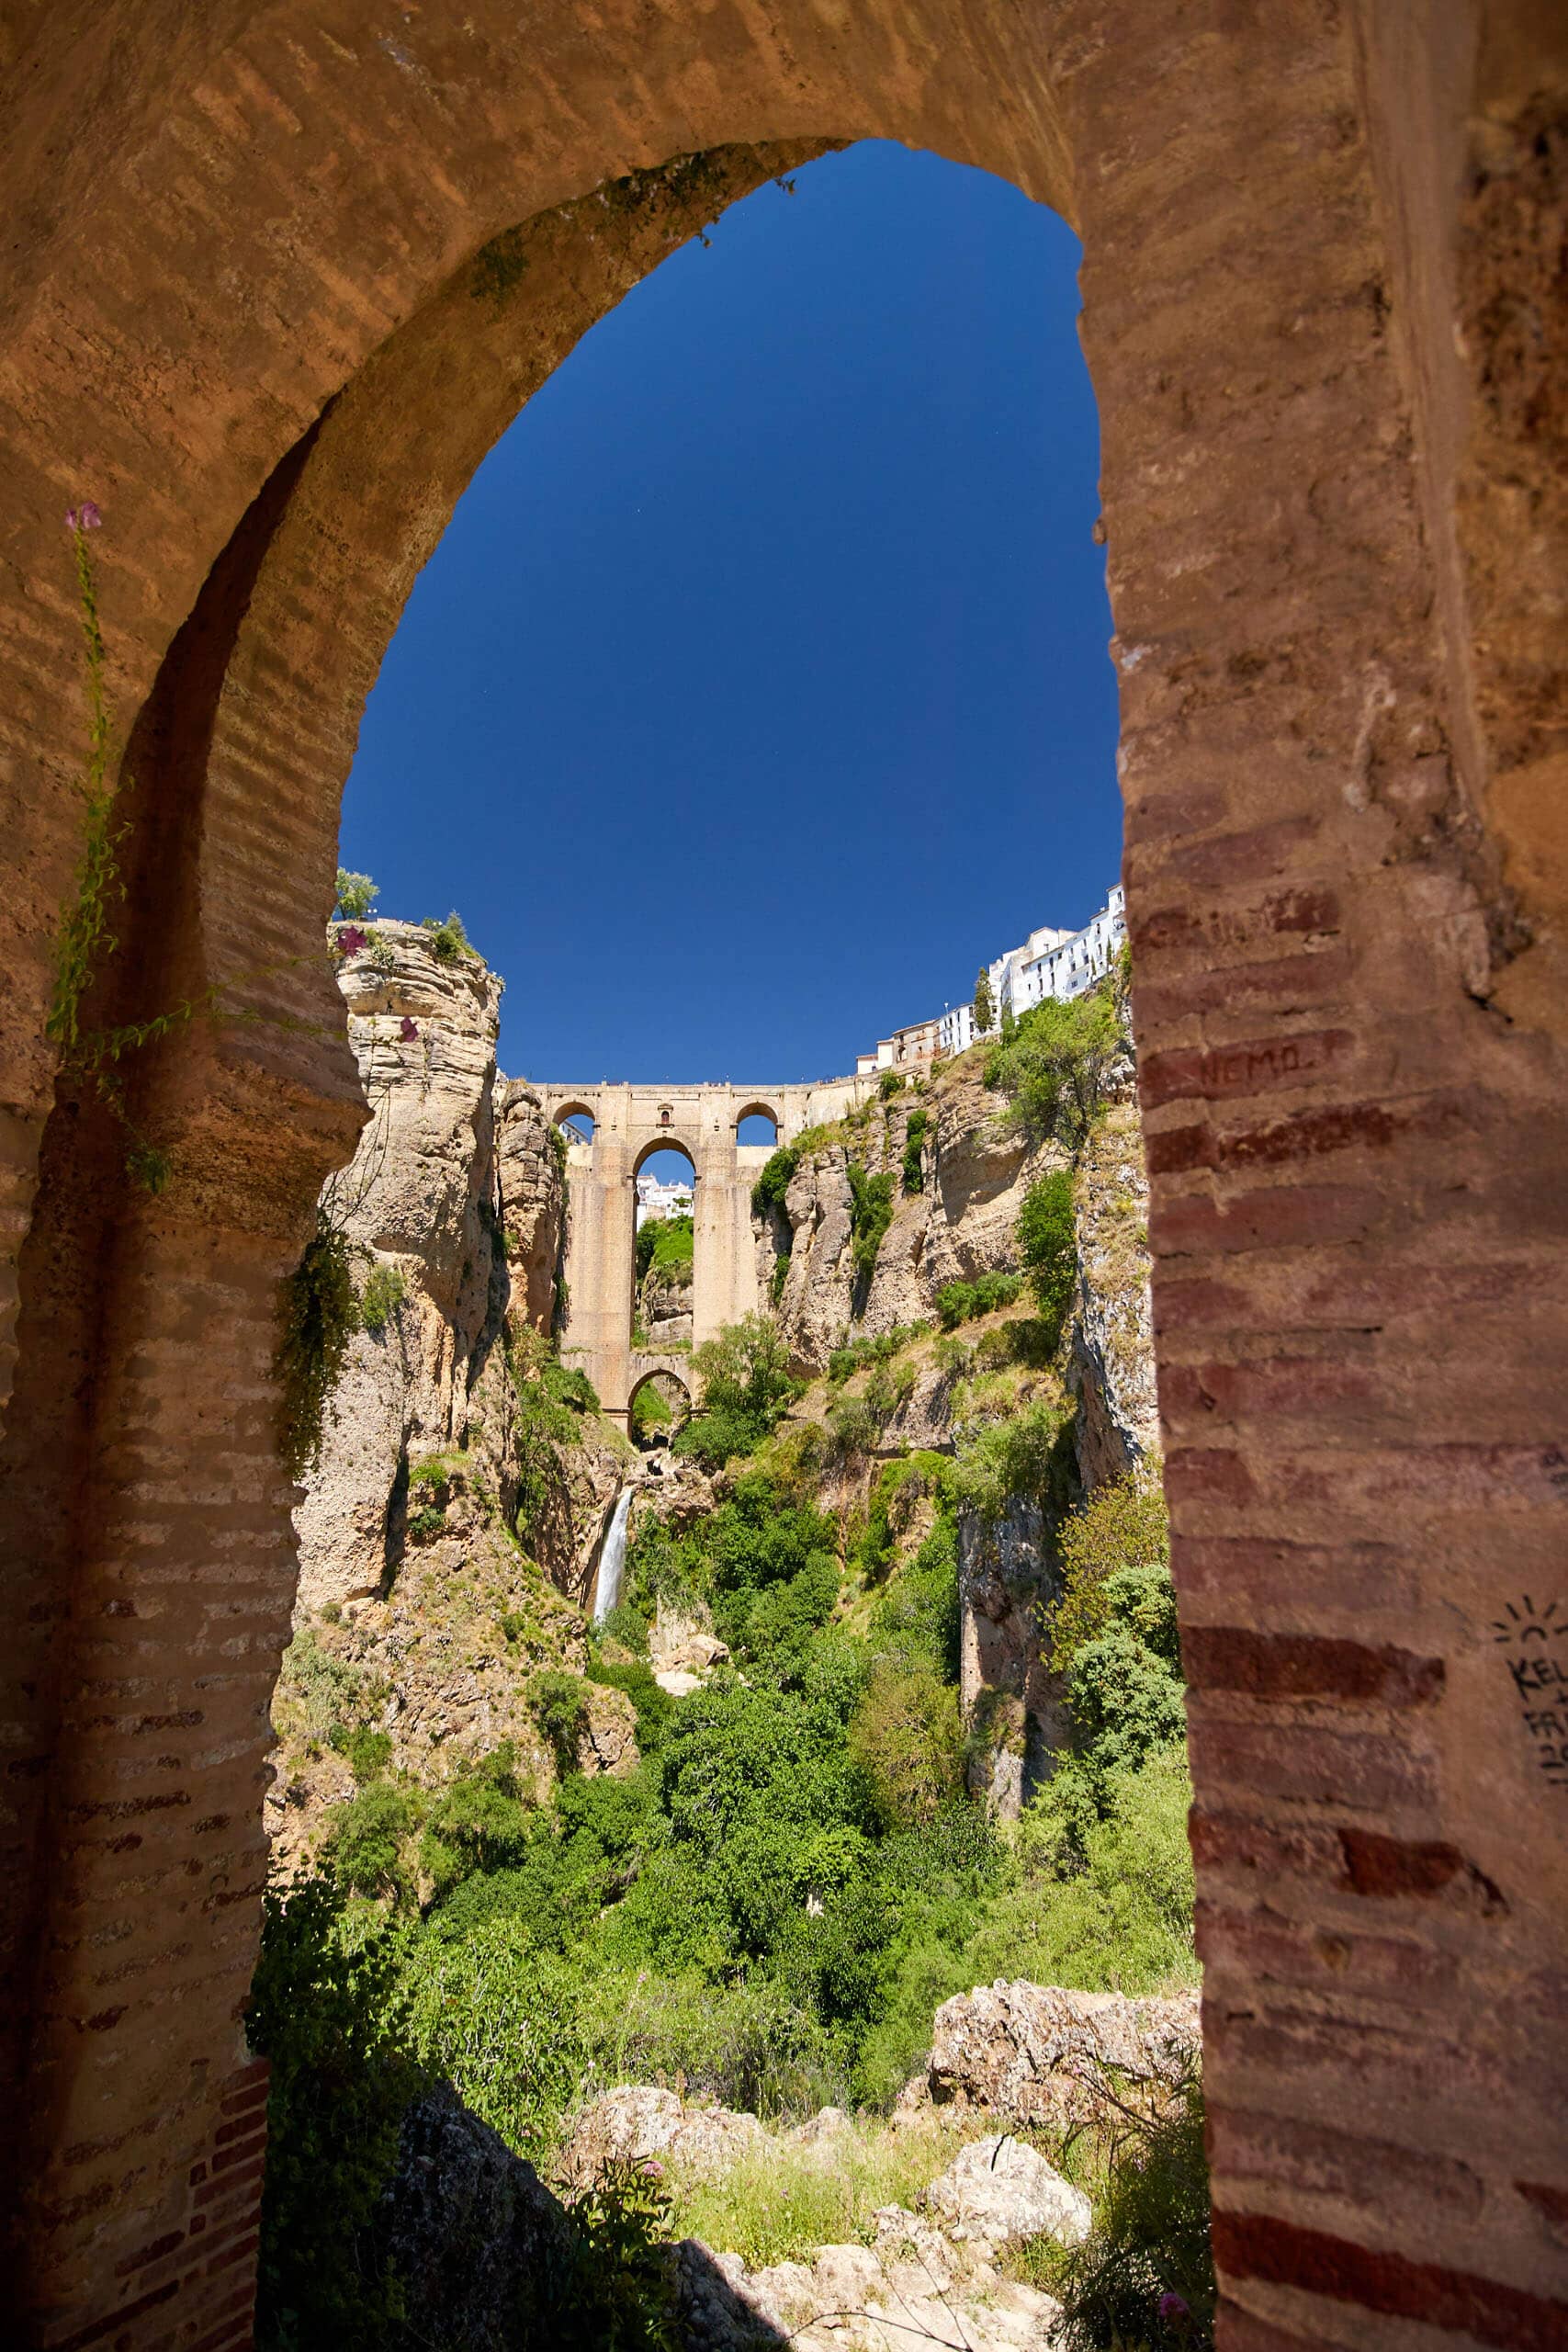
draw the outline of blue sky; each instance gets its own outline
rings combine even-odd
[[[500,1058],[509,1074],[571,1080],[793,1080],[841,1072],[881,1035],[969,994],[977,966],[1041,923],[1085,921],[1119,871],[1116,708],[1097,512],[1097,416],[1076,333],[1077,243],[1065,224],[1007,185],[931,155],[867,143],[799,171],[793,198],[766,186],[661,266],[586,337],[490,453],[414,590],[369,702],[343,810],[342,862],[377,876],[384,914],[463,913],[471,939],[507,978]]]

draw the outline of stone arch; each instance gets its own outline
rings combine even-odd
[[[551,1125],[558,1128],[565,1128],[567,1122],[576,1115],[591,1120],[595,1136],[598,1131],[601,1114],[582,1099],[568,1098],[550,1110],[549,1116]]]
[[[784,1122],[781,1111],[771,1102],[758,1097],[742,1104],[736,1112],[732,1128],[738,1136],[740,1125],[750,1117],[761,1117],[773,1123],[776,1140],[783,1141]]]
[[[699,1147],[681,1129],[658,1130],[637,1148],[631,1162],[630,1176],[634,1182],[648,1161],[658,1154],[668,1151],[683,1156],[691,1164],[694,1184],[701,1181],[701,1161]]]
[[[1564,2194],[1535,2033],[1566,1887],[1540,1760],[1485,1633],[1514,1577],[1557,1573],[1555,1431],[1540,1394],[1558,1260],[1562,993],[1520,991],[1508,1029],[1487,1003],[1520,944],[1549,945],[1564,891],[1529,822],[1551,794],[1543,724],[1513,729],[1505,627],[1472,679],[1463,557],[1534,412],[1485,377],[1484,429],[1459,499],[1468,324],[1488,315],[1486,190],[1526,98],[1562,76],[1527,40],[1459,66],[1417,28],[1414,75],[1381,7],[1169,10],[1145,0],[1002,12],[982,0],[766,0],[746,12],[597,10],[591,38],[570,0],[424,12],[385,40],[362,0],[217,0],[176,40],[131,0],[6,32],[6,193],[28,229],[4,264],[10,421],[0,467],[7,539],[0,738],[11,802],[3,1171],[20,1257],[6,1503],[17,1536],[6,1689],[19,1771],[6,2068],[25,2078],[30,2125],[6,2151],[28,2187],[19,2308],[49,2341],[239,2344],[244,2270],[264,2086],[233,2030],[255,1942],[266,1708],[291,1593],[288,1502],[267,1419],[275,1288],[362,1115],[317,948],[356,714],[408,586],[500,418],[712,198],[832,138],[898,137],[1004,174],[1080,228],[1122,690],[1127,891],[1154,1204],[1156,1323],[1190,1710],[1219,2263],[1229,2344],[1338,2339],[1340,2308],[1454,2327],[1479,2310],[1522,2344],[1562,2328],[1540,2216]],[[139,718],[138,895],[103,1012],[220,987],[256,1024],[183,1030],[140,1066],[137,1112],[176,1155],[171,1187],[101,1222],[66,1165],[84,1106],[55,1089],[50,944],[76,858],[77,678],[58,512],[90,492],[111,516],[101,548],[117,704]],[[1515,627],[1551,582],[1493,565],[1482,586]],[[1461,225],[1457,147],[1468,107],[1486,123],[1485,167]],[[1501,808],[1518,871],[1510,899],[1477,814]],[[1449,1383],[1455,1311],[1489,1377]],[[1443,290],[1463,226],[1465,321]],[[124,289],[186,287],[172,317]],[[1466,1984],[1460,2026],[1434,1987]]]
[[[681,1419],[689,1418],[696,1404],[689,1376],[689,1366],[682,1367],[676,1359],[671,1358],[649,1363],[635,1378],[628,1394],[627,1405],[628,1421],[634,1421],[637,1400],[640,1393],[652,1383],[668,1380],[679,1387],[685,1400],[685,1410]]]

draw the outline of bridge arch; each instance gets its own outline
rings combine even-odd
[[[649,1159],[667,1151],[689,1161],[694,1182],[700,1180],[702,1170],[699,1147],[679,1129],[656,1132],[637,1148],[631,1163],[630,1175],[634,1182]]]
[[[570,1119],[577,1117],[587,1118],[593,1133],[597,1135],[600,1114],[595,1108],[581,1099],[568,1097],[550,1110],[549,1116],[551,1124],[558,1127],[564,1127]]]
[[[685,1359],[665,1356],[655,1362],[646,1363],[646,1368],[637,1374],[629,1392],[627,1402],[628,1430],[635,1438],[637,1433],[637,1400],[652,1386],[663,1395],[662,1384],[667,1383],[679,1390],[684,1407],[674,1415],[671,1428],[680,1428],[694,1410],[696,1403],[689,1363]]]
[[[759,1097],[742,1103],[736,1112],[733,1123],[733,1132],[739,1141],[740,1128],[748,1119],[761,1119],[771,1123],[775,1142],[782,1142],[784,1135],[784,1121],[781,1112],[773,1102]]]

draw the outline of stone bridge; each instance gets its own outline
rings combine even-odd
[[[608,1415],[625,1424],[636,1392],[654,1372],[670,1372],[692,1393],[690,1359],[681,1351],[639,1351],[631,1344],[635,1280],[636,1180],[645,1162],[659,1150],[684,1152],[694,1170],[693,1345],[759,1306],[762,1295],[750,1203],[751,1188],[774,1145],[739,1143],[738,1127],[752,1113],[772,1119],[780,1143],[842,1114],[875,1091],[875,1078],[845,1078],[783,1086],[601,1084],[588,1087],[540,1083],[539,1095],[557,1125],[578,1114],[594,1123],[591,1144],[569,1136],[570,1217],[566,1272],[569,1304],[562,1355],[585,1369]]]

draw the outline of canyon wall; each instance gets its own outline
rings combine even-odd
[[[297,1518],[302,1568],[298,1622],[343,1671],[365,1681],[408,1770],[438,1779],[455,1758],[511,1739],[547,1777],[549,1768],[520,1698],[522,1668],[565,1662],[581,1644],[553,1595],[586,1600],[609,1510],[628,1476],[639,1486],[637,1514],[685,1508],[685,1481],[649,1480],[643,1458],[579,1396],[573,1419],[538,1419],[546,1338],[558,1317],[569,1205],[568,1156],[536,1091],[496,1069],[500,981],[478,956],[412,924],[382,921],[365,935],[340,924],[338,976],[370,1117],[351,1167],[326,1188],[321,1209],[351,1241],[361,1309]],[[805,1136],[783,1204],[753,1215],[758,1275],[800,1374],[820,1374],[837,1347],[933,1322],[944,1284],[1018,1271],[1017,1217],[1037,1179],[1075,1165],[1058,1141],[1031,1142],[986,1085],[980,1051]],[[1011,1404],[1070,1396],[1072,1464],[1064,1501],[1081,1498],[1158,1454],[1148,1286],[1147,1195],[1129,1038],[1107,1081],[1110,1098],[1074,1169],[1075,1283],[1061,1345],[1019,1385]],[[995,1523],[960,1512],[961,1692],[975,1786],[1011,1814],[1067,1738],[1061,1696],[1043,1661],[1043,1623],[1058,1586],[1054,1512],[1020,1499]],[[863,1509],[882,1464],[921,1449],[951,1453],[958,1442],[954,1370],[931,1348],[914,1351],[911,1374],[868,1458],[828,1479],[842,1512]],[[301,1750],[303,1714],[286,1673],[278,1717],[288,1750],[271,1811],[275,1835],[303,1852],[326,1807],[350,1790],[344,1767]],[[892,1211],[869,1275],[854,1265],[854,1182],[889,1176]],[[637,1294],[642,1317],[665,1339],[689,1338],[690,1285],[650,1268]],[[994,1329],[976,1327],[975,1366],[1007,1361],[1009,1320],[1030,1317],[1028,1292]],[[626,1726],[606,1721],[588,1760],[614,1768],[626,1751]],[[495,1631],[503,1622],[530,1628],[526,1641]]]
[[[321,1451],[294,1516],[300,1554],[299,1611],[366,1599],[390,1587],[408,1542],[410,1474],[448,1453],[463,1453],[468,1477],[484,1482],[506,1518],[516,1501],[515,1399],[507,1351],[520,1330],[547,1331],[556,1307],[566,1216],[565,1161],[532,1089],[500,1076],[495,1057],[502,982],[472,950],[445,947],[441,934],[411,923],[383,919],[364,931],[340,922],[331,930],[352,1045],[370,1115],[351,1164],[326,1186],[321,1213],[349,1241],[360,1315],[322,1424]]]

